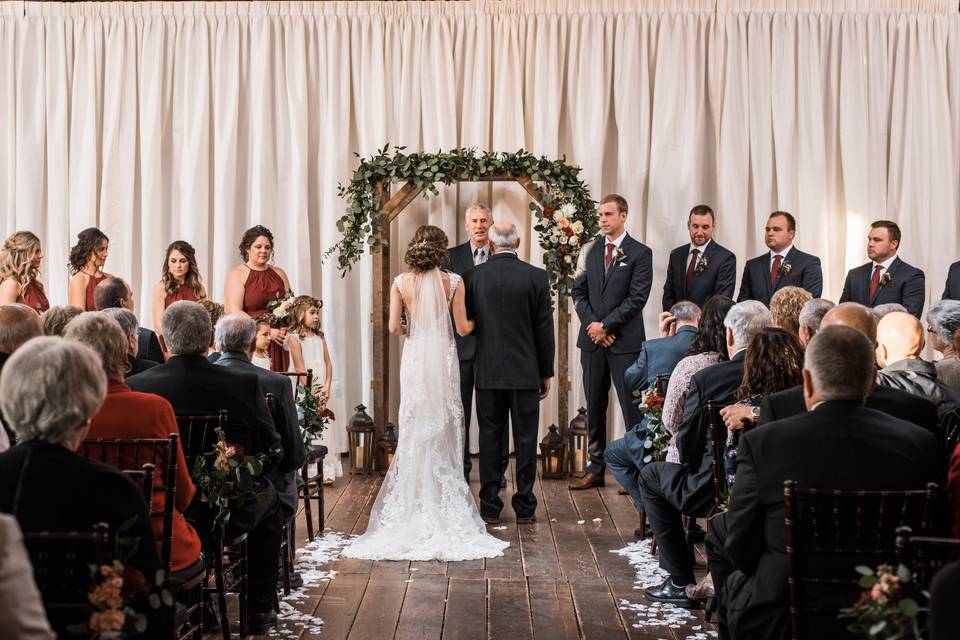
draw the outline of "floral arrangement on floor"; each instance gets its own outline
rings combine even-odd
[[[573,282],[579,252],[583,244],[596,236],[599,228],[595,204],[586,185],[579,177],[580,168],[568,165],[564,159],[552,160],[544,156],[538,157],[522,149],[513,153],[479,152],[473,148],[459,148],[448,152],[426,153],[406,153],[403,146],[391,148],[389,143],[372,157],[362,158],[348,185],[340,184],[338,194],[348,202],[346,212],[337,222],[337,228],[343,237],[323,255],[337,254],[338,267],[343,275],[367,252],[380,250],[380,232],[386,223],[376,183],[397,184],[402,181],[422,191],[425,197],[438,194],[437,184],[450,185],[460,181],[475,181],[493,177],[529,177],[543,195],[538,203],[531,203],[530,208],[536,216],[545,267],[552,287],[558,294],[568,295]]]
[[[320,395],[315,389],[312,393],[305,385],[298,385],[296,395],[297,413],[300,421],[301,431],[305,446],[309,447],[312,440],[320,437],[328,425],[335,417],[333,412],[320,402]]]
[[[214,528],[218,527],[224,533],[230,519],[230,504],[254,498],[261,504],[266,500],[266,493],[259,488],[263,483],[257,480],[262,476],[266,465],[281,453],[277,448],[267,454],[246,455],[241,445],[228,443],[222,428],[216,427],[216,433],[218,438],[213,451],[196,457],[191,475],[201,500],[217,510],[214,522]]]
[[[884,564],[874,570],[866,566],[857,566],[856,570],[860,576],[859,584],[864,590],[859,599],[852,607],[840,610],[839,618],[854,620],[847,628],[855,637],[874,640],[919,640],[921,634],[918,622],[918,614],[923,611],[916,599],[907,595],[913,585],[911,572],[903,565],[899,565],[895,571],[892,566]]]
[[[633,394],[641,415],[647,419],[646,426],[646,438],[643,445],[646,451],[642,462],[661,461],[665,459],[669,442],[672,436],[663,421],[662,416],[663,412],[664,396],[658,394],[652,386],[642,391],[636,390]]]

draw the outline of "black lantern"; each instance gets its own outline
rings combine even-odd
[[[552,479],[561,478],[566,475],[565,462],[566,444],[560,434],[556,425],[551,424],[548,428],[548,432],[540,443],[541,459],[541,477],[545,479]]]
[[[379,465],[385,472],[392,464],[396,450],[398,440],[396,430],[396,425],[389,421],[385,426],[384,434],[380,438],[378,442],[381,464]]]
[[[375,450],[375,434],[376,430],[373,420],[366,412],[366,407],[361,403],[355,408],[356,412],[351,418],[347,427],[349,439],[349,452],[351,464],[351,474],[370,474],[373,469]]]
[[[583,477],[586,473],[589,460],[588,443],[588,435],[586,409],[581,406],[578,410],[578,415],[572,419],[569,425],[570,451],[570,471],[573,476],[578,477]]]

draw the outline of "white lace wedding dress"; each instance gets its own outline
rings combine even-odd
[[[487,533],[468,485],[464,480],[462,463],[463,413],[459,385],[459,366],[448,304],[461,280],[456,274],[450,274],[450,296],[445,294],[441,272],[437,269],[428,272],[401,274],[393,282],[402,293],[408,286],[412,303],[408,309],[409,329],[401,358],[398,447],[372,509],[366,532],[346,546],[342,556],[376,560],[430,560],[455,561],[500,556],[509,544]]]

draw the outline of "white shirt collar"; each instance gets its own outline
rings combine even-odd
[[[473,255],[475,251],[479,250],[484,252],[489,255],[490,253],[490,245],[486,244],[482,246],[478,246],[474,245],[472,240],[470,241],[471,251],[471,255]]]
[[[688,249],[688,257],[692,252],[692,251],[696,249],[700,252],[700,256],[704,254],[707,248],[712,241],[712,239],[708,239],[708,241],[701,246],[698,247],[691,242]]]
[[[775,256],[780,255],[784,260],[793,247],[792,244],[790,244],[782,250],[778,252],[774,252],[771,248],[770,253],[770,258],[771,262],[774,260]]]
[[[605,244],[613,244],[617,249],[621,248],[621,245],[626,235],[626,231],[624,230],[619,237],[613,240],[608,239],[610,238],[605,238]]]
[[[872,264],[871,271],[872,272],[878,264],[882,267],[881,273],[885,273],[889,268],[893,261],[897,258],[897,254],[895,254],[883,262],[879,263],[875,262],[875,260]]]

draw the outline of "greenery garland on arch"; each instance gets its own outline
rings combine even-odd
[[[580,168],[566,164],[565,159],[553,160],[521,150],[512,153],[480,152],[473,148],[460,148],[447,152],[406,154],[404,146],[391,149],[389,143],[373,157],[362,159],[349,184],[339,184],[338,196],[347,200],[347,211],[336,223],[342,238],[325,252],[325,257],[336,252],[340,274],[345,275],[367,250],[379,251],[379,233],[384,223],[382,205],[376,189],[377,182],[396,184],[404,181],[423,191],[424,198],[438,194],[437,184],[451,185],[457,182],[478,181],[487,178],[529,178],[539,185],[540,201],[530,203],[530,210],[538,218],[535,225],[551,287],[561,296],[569,296],[581,248],[599,232],[596,206],[585,184],[579,178]]]

